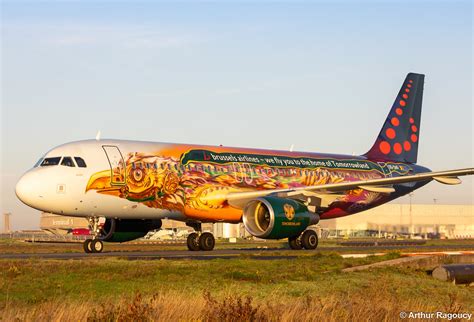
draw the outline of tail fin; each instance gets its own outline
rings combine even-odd
[[[368,158],[384,161],[388,161],[416,163],[418,149],[420,129],[420,122],[422,103],[424,76],[421,74],[409,73],[406,78],[397,96],[380,133],[371,149],[364,155]]]

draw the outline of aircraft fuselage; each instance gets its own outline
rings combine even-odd
[[[370,160],[362,156],[354,156],[211,146],[114,140],[88,140],[65,144],[51,150],[40,160],[39,164],[25,174],[17,185],[17,194],[22,201],[30,206],[43,211],[70,216],[133,219],[149,219],[168,218],[182,221],[193,220],[204,222],[226,222],[234,223],[242,221],[242,210],[231,206],[224,198],[225,194],[261,190],[284,189],[409,175],[429,171],[429,169],[413,164]],[[358,189],[348,190],[331,196],[330,201],[320,213],[321,220],[350,215],[382,204],[406,194],[426,184],[430,181],[394,185],[395,191],[389,193]],[[85,160],[85,167],[80,167],[75,157]],[[52,160],[52,165],[45,165],[47,159]]]

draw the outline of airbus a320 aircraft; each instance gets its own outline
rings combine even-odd
[[[355,156],[180,144],[111,140],[90,140],[68,143],[50,150],[17,183],[16,194],[22,202],[36,209],[57,214],[88,218],[93,238],[85,241],[84,252],[102,252],[104,242],[123,242],[143,237],[148,231],[160,228],[163,218],[182,221],[196,230],[187,237],[188,250],[213,250],[216,241],[211,233],[201,231],[201,223],[210,222],[243,223],[247,231],[256,238],[279,239],[287,238],[292,249],[315,249],[319,242],[315,231],[307,228],[321,220],[350,215],[381,205],[418,189],[433,180],[446,184],[460,184],[458,176],[474,174],[474,168],[435,172],[416,164],[419,141],[424,75],[411,73],[405,79],[379,135],[371,149],[365,155]]]

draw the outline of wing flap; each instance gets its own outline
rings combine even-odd
[[[368,185],[360,185],[359,188],[369,191],[373,192],[386,193],[390,193],[395,192],[395,189],[393,187],[389,186],[382,186],[372,185],[374,186]]]

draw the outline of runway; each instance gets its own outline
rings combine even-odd
[[[408,256],[430,253],[433,254],[474,254],[474,245],[471,247],[464,245],[450,245],[449,250],[440,251],[440,246],[409,246],[351,247],[322,247],[315,250],[300,250],[296,251],[285,248],[217,249],[212,251],[199,251],[195,252],[186,250],[166,250],[144,251],[105,251],[102,253],[96,253],[88,254],[80,252],[44,253],[6,253],[0,254],[0,259],[52,259],[63,260],[76,259],[81,260],[88,259],[111,258],[120,258],[130,260],[145,260],[178,259],[208,260],[215,259],[226,259],[248,257],[254,259],[260,259],[264,260],[273,259],[289,259],[302,256],[310,256],[320,252],[325,253],[329,253],[333,252],[338,253],[345,257],[358,256],[378,255],[390,252],[395,250],[400,251],[405,250]]]

